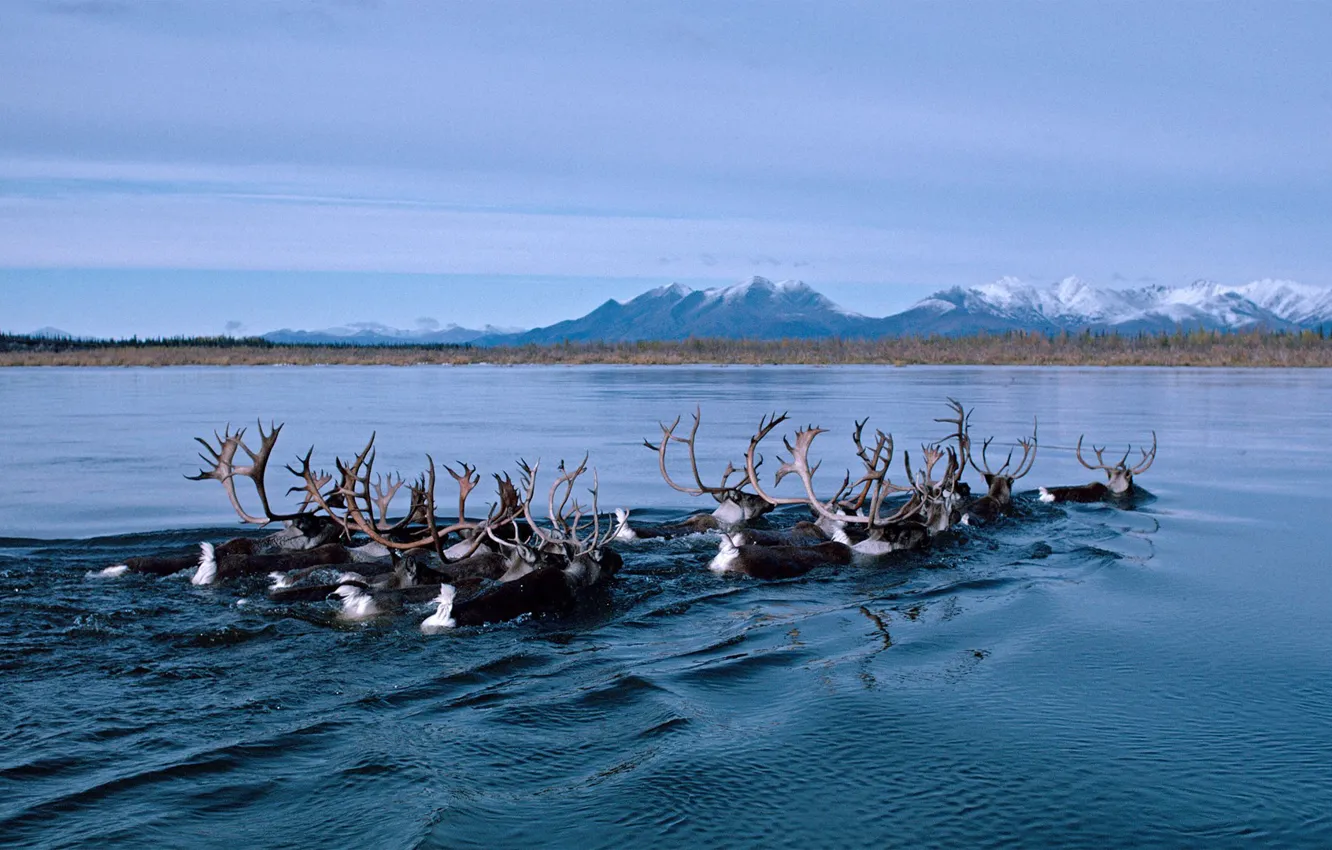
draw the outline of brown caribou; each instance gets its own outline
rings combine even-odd
[[[981,474],[987,486],[987,493],[967,506],[961,520],[963,524],[971,525],[981,522],[991,522],[1010,509],[1012,501],[1012,489],[1014,482],[1028,474],[1034,464],[1038,443],[1038,423],[1033,419],[1033,429],[1030,438],[1018,438],[1017,443],[1023,454],[1014,467],[1012,463],[1014,449],[1010,450],[1003,464],[996,470],[990,470],[986,451],[994,438],[986,438],[982,445],[982,462],[977,464],[970,450],[970,439],[965,439],[965,458],[972,468]]]
[[[1129,446],[1121,459],[1113,464],[1106,464],[1103,457],[1104,447],[1093,447],[1098,463],[1089,464],[1080,453],[1084,437],[1079,438],[1075,451],[1078,461],[1087,469],[1103,471],[1107,477],[1107,482],[1095,482],[1080,486],[1040,487],[1040,500],[1044,502],[1076,502],[1087,503],[1101,501],[1107,498],[1125,498],[1132,495],[1135,488],[1134,477],[1148,470],[1154,462],[1157,451],[1157,439],[1153,429],[1151,449],[1140,449],[1142,457],[1140,461],[1130,468],[1128,459],[1133,447]]]

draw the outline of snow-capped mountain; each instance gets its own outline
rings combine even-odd
[[[550,344],[565,341],[599,341],[680,340],[692,337],[771,339],[827,337],[832,336],[861,337],[874,335],[879,321],[845,310],[801,281],[774,282],[757,276],[734,286],[697,290],[679,284],[653,289],[625,303],[611,299],[583,317],[508,337],[483,339],[481,344]]]
[[[1332,321],[1332,289],[1310,286],[1292,281],[1265,279],[1229,289],[1287,321],[1306,327],[1315,327]]]
[[[1097,288],[1072,276],[1047,287],[1008,278],[970,289],[956,288],[936,293],[890,319],[898,333],[938,333],[953,334],[1006,329],[1050,330],[1111,329],[1125,332],[1171,330],[1177,327],[1229,330],[1240,330],[1258,326],[1274,329],[1295,329],[1332,323],[1332,291],[1286,281],[1263,280],[1235,287],[1202,280],[1183,287],[1150,286],[1134,289]]]

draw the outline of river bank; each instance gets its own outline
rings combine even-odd
[[[1262,367],[1332,367],[1332,342],[1317,334],[1191,332],[1133,336],[1082,334],[1061,335],[1021,334],[865,340],[774,340],[691,339],[682,341],[602,343],[574,342],[549,346],[472,347],[468,346],[400,346],[284,345],[253,339],[87,341],[8,336],[0,337],[0,366],[113,366],[136,367],[302,365],[465,365],[485,363],[508,365],[949,365]]]

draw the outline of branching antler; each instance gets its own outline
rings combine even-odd
[[[298,470],[290,465],[285,466],[288,471],[302,479],[303,486],[289,488],[289,492],[303,492],[302,510],[306,512],[312,504],[318,510],[322,510],[330,519],[342,528],[345,535],[350,535],[345,519],[334,510],[343,506],[345,501],[341,496],[340,488],[335,488],[329,493],[324,493],[323,488],[333,481],[333,476],[322,471],[315,473],[312,467],[313,446],[303,457],[299,458],[302,469]]]
[[[1157,446],[1156,436],[1153,429],[1152,434],[1153,441],[1150,451],[1145,449],[1140,449],[1142,456],[1142,460],[1130,470],[1132,474],[1137,475],[1147,471],[1154,462],[1156,456]]]
[[[821,464],[810,464],[809,453],[814,440],[826,430],[812,425],[796,430],[794,443],[784,437],[784,444],[791,460],[779,459],[781,465],[775,473],[774,484],[778,484],[789,475],[794,475],[801,481],[805,494],[804,498],[772,497],[761,490],[753,459],[758,445],[775,427],[786,419],[784,415],[763,421],[759,431],[752,440],[747,457],[747,470],[751,476],[751,483],[763,498],[782,504],[805,503],[822,519],[836,523],[858,524],[878,528],[897,522],[907,515],[901,511],[889,517],[882,517],[879,512],[883,499],[888,493],[904,491],[887,480],[886,474],[891,454],[891,439],[882,433],[874,450],[865,450],[860,440],[863,423],[859,423],[854,437],[859,449],[858,453],[867,468],[866,474],[852,484],[848,474],[832,499],[825,501],[816,495],[813,478]],[[870,509],[865,515],[835,509],[845,493],[863,485],[872,488],[873,496]]]
[[[331,515],[332,511],[325,503],[328,498],[322,491],[332,480],[332,476],[322,470],[315,474],[311,466],[313,447],[311,447],[303,458],[298,458],[303,467],[299,471],[289,464],[285,468],[291,473],[302,480],[302,485],[288,488],[287,494],[298,493],[303,494],[300,508],[301,512],[310,512],[312,506],[316,509],[322,509]]]
[[[395,539],[376,522],[368,506],[374,504],[369,494],[368,476],[373,464],[373,453],[368,446],[351,465],[339,464],[351,486],[345,484],[340,490],[346,501],[345,525],[350,529],[361,532],[375,542],[393,551],[408,551],[432,547],[441,558],[444,540],[451,534],[481,529],[482,524],[462,518],[450,525],[440,527],[436,518],[435,491],[437,472],[433,456],[427,455],[428,466],[420,490],[422,501],[422,512],[426,527],[423,534],[412,536],[405,540]],[[366,467],[366,473],[361,472],[362,465]]]
[[[987,456],[988,445],[992,442],[993,436],[984,440],[982,446],[982,464],[975,463],[968,444],[965,459],[976,470],[983,473],[988,480],[1000,476],[1007,477],[1011,482],[1020,479],[1030,471],[1036,457],[1038,424],[1034,418],[1032,435],[1028,438],[1019,438],[1017,442],[1023,453],[1016,466],[1009,470],[1012,461],[1013,449],[1009,452],[1003,465],[997,470],[992,471],[989,467]]]
[[[865,474],[855,483],[849,483],[849,472],[842,491],[851,492],[857,487],[861,488],[857,496],[848,499],[834,498],[834,503],[852,512],[860,511],[868,494],[872,491],[875,495],[871,502],[871,515],[876,515],[884,497],[889,492],[901,490],[890,483],[885,485],[887,473],[891,464],[894,448],[892,436],[876,428],[876,442],[873,450],[866,450],[862,442],[863,429],[868,419],[856,421],[852,439],[858,456],[866,468]]]
[[[1093,446],[1092,450],[1096,455],[1098,463],[1094,465],[1087,462],[1081,454],[1081,447],[1085,435],[1080,436],[1075,451],[1076,457],[1081,464],[1088,469],[1105,471],[1109,474],[1113,474],[1116,470],[1123,471],[1127,470],[1134,475],[1140,474],[1150,468],[1155,459],[1157,448],[1157,438],[1153,429],[1152,434],[1153,440],[1151,450],[1141,449],[1142,459],[1138,464],[1131,468],[1127,466],[1128,457],[1132,450],[1131,444],[1127,449],[1123,457],[1117,462],[1113,464],[1106,464],[1103,457],[1104,447]]]
[[[573,495],[577,480],[588,471],[586,455],[578,466],[570,470],[562,460],[557,468],[558,474],[548,493],[548,517],[549,531],[543,529],[531,512],[531,503],[535,495],[537,473],[541,464],[528,465],[525,461],[519,461],[521,492],[518,496],[518,504],[533,539],[540,541],[539,548],[563,552],[568,558],[595,551],[609,544],[619,529],[614,523],[608,524],[606,533],[602,533],[599,503],[599,479],[596,470],[592,470],[593,484],[589,491],[592,497],[590,515],[583,506]]]
[[[216,448],[204,438],[196,437],[207,453],[199,455],[206,465],[197,476],[185,476],[191,480],[215,479],[221,482],[234,509],[243,522],[263,526],[271,522],[295,519],[302,514],[274,514],[267,495],[264,478],[271,453],[283,426],[274,424],[266,435],[261,422],[256,424],[262,443],[257,452],[250,449],[243,440],[244,427],[232,434],[228,425],[220,436],[215,430]],[[263,512],[263,517],[253,516],[243,509],[235,488],[235,476],[249,477],[254,484]],[[251,461],[249,465],[237,466],[234,460],[238,451],[244,451]]]
[[[974,410],[966,410],[962,404],[950,396],[947,400],[948,405],[957,415],[953,418],[937,418],[933,421],[948,424],[955,425],[955,433],[949,435],[940,442],[945,442],[949,439],[955,439],[957,443],[957,451],[960,456],[968,455],[970,447],[969,426],[969,419]]]
[[[710,486],[703,483],[697,464],[695,447],[697,433],[701,423],[701,408],[696,408],[693,418],[693,423],[687,437],[676,436],[675,431],[679,425],[681,417],[677,417],[669,426],[664,423],[659,423],[662,430],[662,437],[657,445],[645,439],[643,445],[658,454],[660,472],[665,482],[675,490],[696,496],[707,494],[721,502],[744,485],[728,486],[728,481],[732,475],[741,471],[728,462],[718,486]],[[687,445],[690,468],[697,487],[689,487],[679,484],[672,479],[667,469],[666,460],[667,449],[672,442]]]
[[[455,533],[471,539],[470,555],[489,537],[512,538],[518,545],[562,551],[573,557],[607,546],[618,528],[602,522],[599,512],[599,481],[594,470],[591,491],[591,515],[575,496],[578,481],[588,470],[588,456],[572,469],[562,463],[548,498],[549,523],[543,527],[530,513],[538,468],[521,461],[521,493],[508,474],[494,476],[499,497],[481,520],[467,518],[467,500],[482,480],[476,466],[462,461],[443,467],[458,487],[457,516],[452,522],[440,522],[436,499],[437,467],[432,455],[426,454],[428,468],[410,483],[399,473],[382,474],[376,471],[376,435],[372,433],[365,446],[349,460],[334,458],[335,474],[315,470],[312,448],[285,467],[299,482],[286,492],[301,496],[299,513],[275,515],[265,490],[264,475],[282,425],[267,431],[259,424],[261,447],[255,452],[243,442],[244,429],[215,434],[215,443],[199,438],[206,466],[193,480],[215,479],[221,482],[237,514],[247,523],[258,524],[324,514],[349,538],[360,534],[396,553],[431,548],[444,559],[445,540]],[[253,479],[263,511],[263,517],[245,511],[234,486],[237,475]],[[393,501],[406,487],[411,499],[406,514],[393,521]],[[239,452],[246,453],[252,463],[242,466],[235,462]],[[518,523],[525,519],[525,533]]]
[[[758,473],[763,459],[757,452],[758,446],[777,426],[785,422],[788,417],[785,413],[779,415],[774,413],[761,419],[759,429],[751,438],[746,454],[746,466],[747,480],[761,498],[773,505],[794,504],[805,504],[808,500],[804,497],[779,497],[771,494],[763,489]],[[775,483],[779,483],[782,476],[780,472]]]
[[[475,466],[470,466],[462,461],[457,461],[463,471],[457,473],[448,465],[444,466],[445,470],[455,481],[459,488],[458,510],[457,518],[460,523],[466,519],[466,500],[474,488],[479,484],[480,478]]]

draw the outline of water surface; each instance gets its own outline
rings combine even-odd
[[[1327,845],[1332,841],[1332,692],[1328,405],[1332,374],[1322,371],[915,368],[446,368],[9,369],[0,378],[0,843],[10,845],[335,846],[657,845],[760,846]],[[776,410],[831,429],[816,443],[828,478],[847,464],[853,418],[893,431],[901,449],[943,436],[948,394],[975,406],[974,433],[1008,443],[1039,421],[1040,457],[1018,489],[1091,480],[1071,455],[1079,433],[1118,452],[1157,431],[1161,449],[1137,508],[1042,506],[1026,493],[1013,520],[961,533],[929,552],[767,584],[708,573],[715,542],[705,537],[626,547],[622,577],[572,616],[422,637],[414,615],[351,627],[337,624],[329,604],[274,606],[258,584],[196,589],[185,577],[96,580],[87,573],[128,556],[232,536],[236,520],[215,482],[194,482],[194,436],[260,418],[287,423],[276,455],[285,462],[312,445],[327,467],[377,432],[381,466],[415,474],[427,453],[511,472],[518,457],[550,463],[589,452],[600,476],[603,507],[630,506],[646,520],[672,519],[704,506],[666,487],[641,439],[660,436],[656,422],[703,407],[698,454],[706,475],[739,458],[761,415]]]

